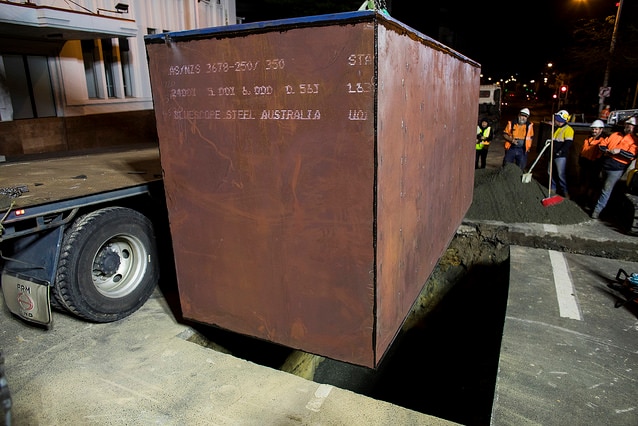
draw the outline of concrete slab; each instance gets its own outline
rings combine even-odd
[[[638,381],[638,352],[636,344],[638,333],[638,304],[632,302],[616,309],[615,302],[625,299],[607,285],[617,283],[616,276],[620,268],[629,273],[638,272],[638,263],[548,250],[510,246],[510,285],[492,416],[492,425],[539,425],[589,424],[600,422],[611,425],[638,425],[638,405],[635,392]]]
[[[177,322],[159,289],[140,310],[124,320],[107,324],[92,324],[58,313],[52,330],[47,331],[24,322],[8,313],[0,292],[0,323],[0,350],[4,354],[7,379],[11,394],[13,425],[67,425],[71,424],[130,425],[160,424],[169,425],[265,425],[383,425],[394,424],[417,425],[449,425],[453,423],[331,386],[312,382],[291,374],[261,366],[187,341],[193,330]]]

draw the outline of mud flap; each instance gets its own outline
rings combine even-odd
[[[2,290],[5,302],[11,312],[19,316],[25,320],[49,326],[52,320],[50,298],[50,284],[45,281],[39,280],[35,278],[9,272],[5,270],[2,274]]]

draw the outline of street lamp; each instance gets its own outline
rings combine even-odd
[[[114,8],[116,10],[111,10],[107,9],[97,8],[97,13],[99,16],[100,12],[100,11],[105,12],[115,13],[124,14],[128,13],[129,8],[128,4],[122,3],[117,3]]]
[[[607,96],[604,95],[609,95],[608,90],[609,77],[611,65],[612,57],[614,52],[616,41],[617,35],[617,31],[623,3],[623,0],[619,0],[618,5],[612,36],[609,53],[603,83],[599,95],[599,114],[602,110]]]

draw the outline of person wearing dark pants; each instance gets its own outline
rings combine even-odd
[[[601,159],[602,153],[597,145],[604,140],[606,136],[604,130],[605,125],[602,120],[596,120],[590,125],[591,131],[591,135],[585,139],[578,159],[579,173],[578,197],[580,202],[586,210],[591,210],[596,200],[594,196],[600,189]]]
[[[637,121],[635,117],[631,117],[625,121],[623,131],[614,132],[602,142],[598,145],[603,153],[602,162],[602,170],[604,181],[602,190],[595,207],[591,215],[592,219],[598,219],[600,214],[606,206],[616,184],[628,168],[631,162],[636,156],[638,152],[638,138],[634,133]]]
[[[555,129],[553,136],[553,167],[551,179],[551,190],[562,197],[569,198],[567,183],[567,160],[569,155],[569,151],[573,143],[574,135],[574,130],[568,123],[570,116],[566,110],[560,110],[554,116]]]
[[[484,118],[479,121],[477,128],[476,150],[475,165],[475,169],[481,168],[482,169],[486,167],[486,162],[489,146],[491,141],[493,137],[492,129],[487,119]]]
[[[520,170],[525,170],[528,154],[531,148],[534,133],[533,124],[529,121],[530,111],[528,108],[522,108],[519,113],[516,122],[508,121],[507,125],[503,133],[505,153],[503,160],[503,167],[508,163],[514,163],[522,169]]]

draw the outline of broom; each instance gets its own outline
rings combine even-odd
[[[552,118],[551,138],[549,172],[548,193],[548,197],[543,199],[541,202],[544,207],[549,207],[547,206],[555,205],[562,202],[563,198],[558,195],[551,196],[551,186],[553,163],[553,146],[554,138],[553,140],[554,132],[554,115],[552,114]]]

